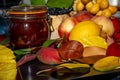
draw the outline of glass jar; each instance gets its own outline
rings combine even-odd
[[[12,6],[8,12],[10,21],[9,29],[9,33],[10,43],[12,46],[12,47],[17,48],[25,48],[37,46],[41,46],[43,43],[45,41],[50,38],[50,28],[47,21],[47,8],[44,6],[13,6],[13,8]]]

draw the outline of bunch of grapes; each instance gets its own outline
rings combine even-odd
[[[73,10],[72,6],[71,8],[48,8],[48,14],[52,15],[56,15],[67,14]]]

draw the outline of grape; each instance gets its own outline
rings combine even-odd
[[[48,14],[53,15],[54,15],[67,14],[73,10],[73,8],[48,8]]]

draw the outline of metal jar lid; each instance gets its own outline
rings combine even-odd
[[[47,8],[46,6],[12,6],[8,12],[8,15],[9,15],[9,20],[10,18],[14,18],[14,19],[24,19],[27,20],[27,19],[33,19],[33,18],[46,18]],[[38,15],[35,15],[38,14]],[[40,15],[39,14],[40,14]],[[39,15],[39,16],[38,16]]]
[[[46,13],[47,11],[47,7],[45,6],[12,6],[8,12],[8,14],[35,14]]]

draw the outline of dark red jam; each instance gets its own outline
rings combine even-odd
[[[8,12],[10,19],[9,17],[10,21],[9,32],[10,44],[15,48],[25,48],[37,46],[41,46],[43,43],[45,41],[50,38],[50,29],[46,19],[47,19],[47,11],[46,7],[42,6],[35,6],[37,7],[31,6],[13,6]]]

